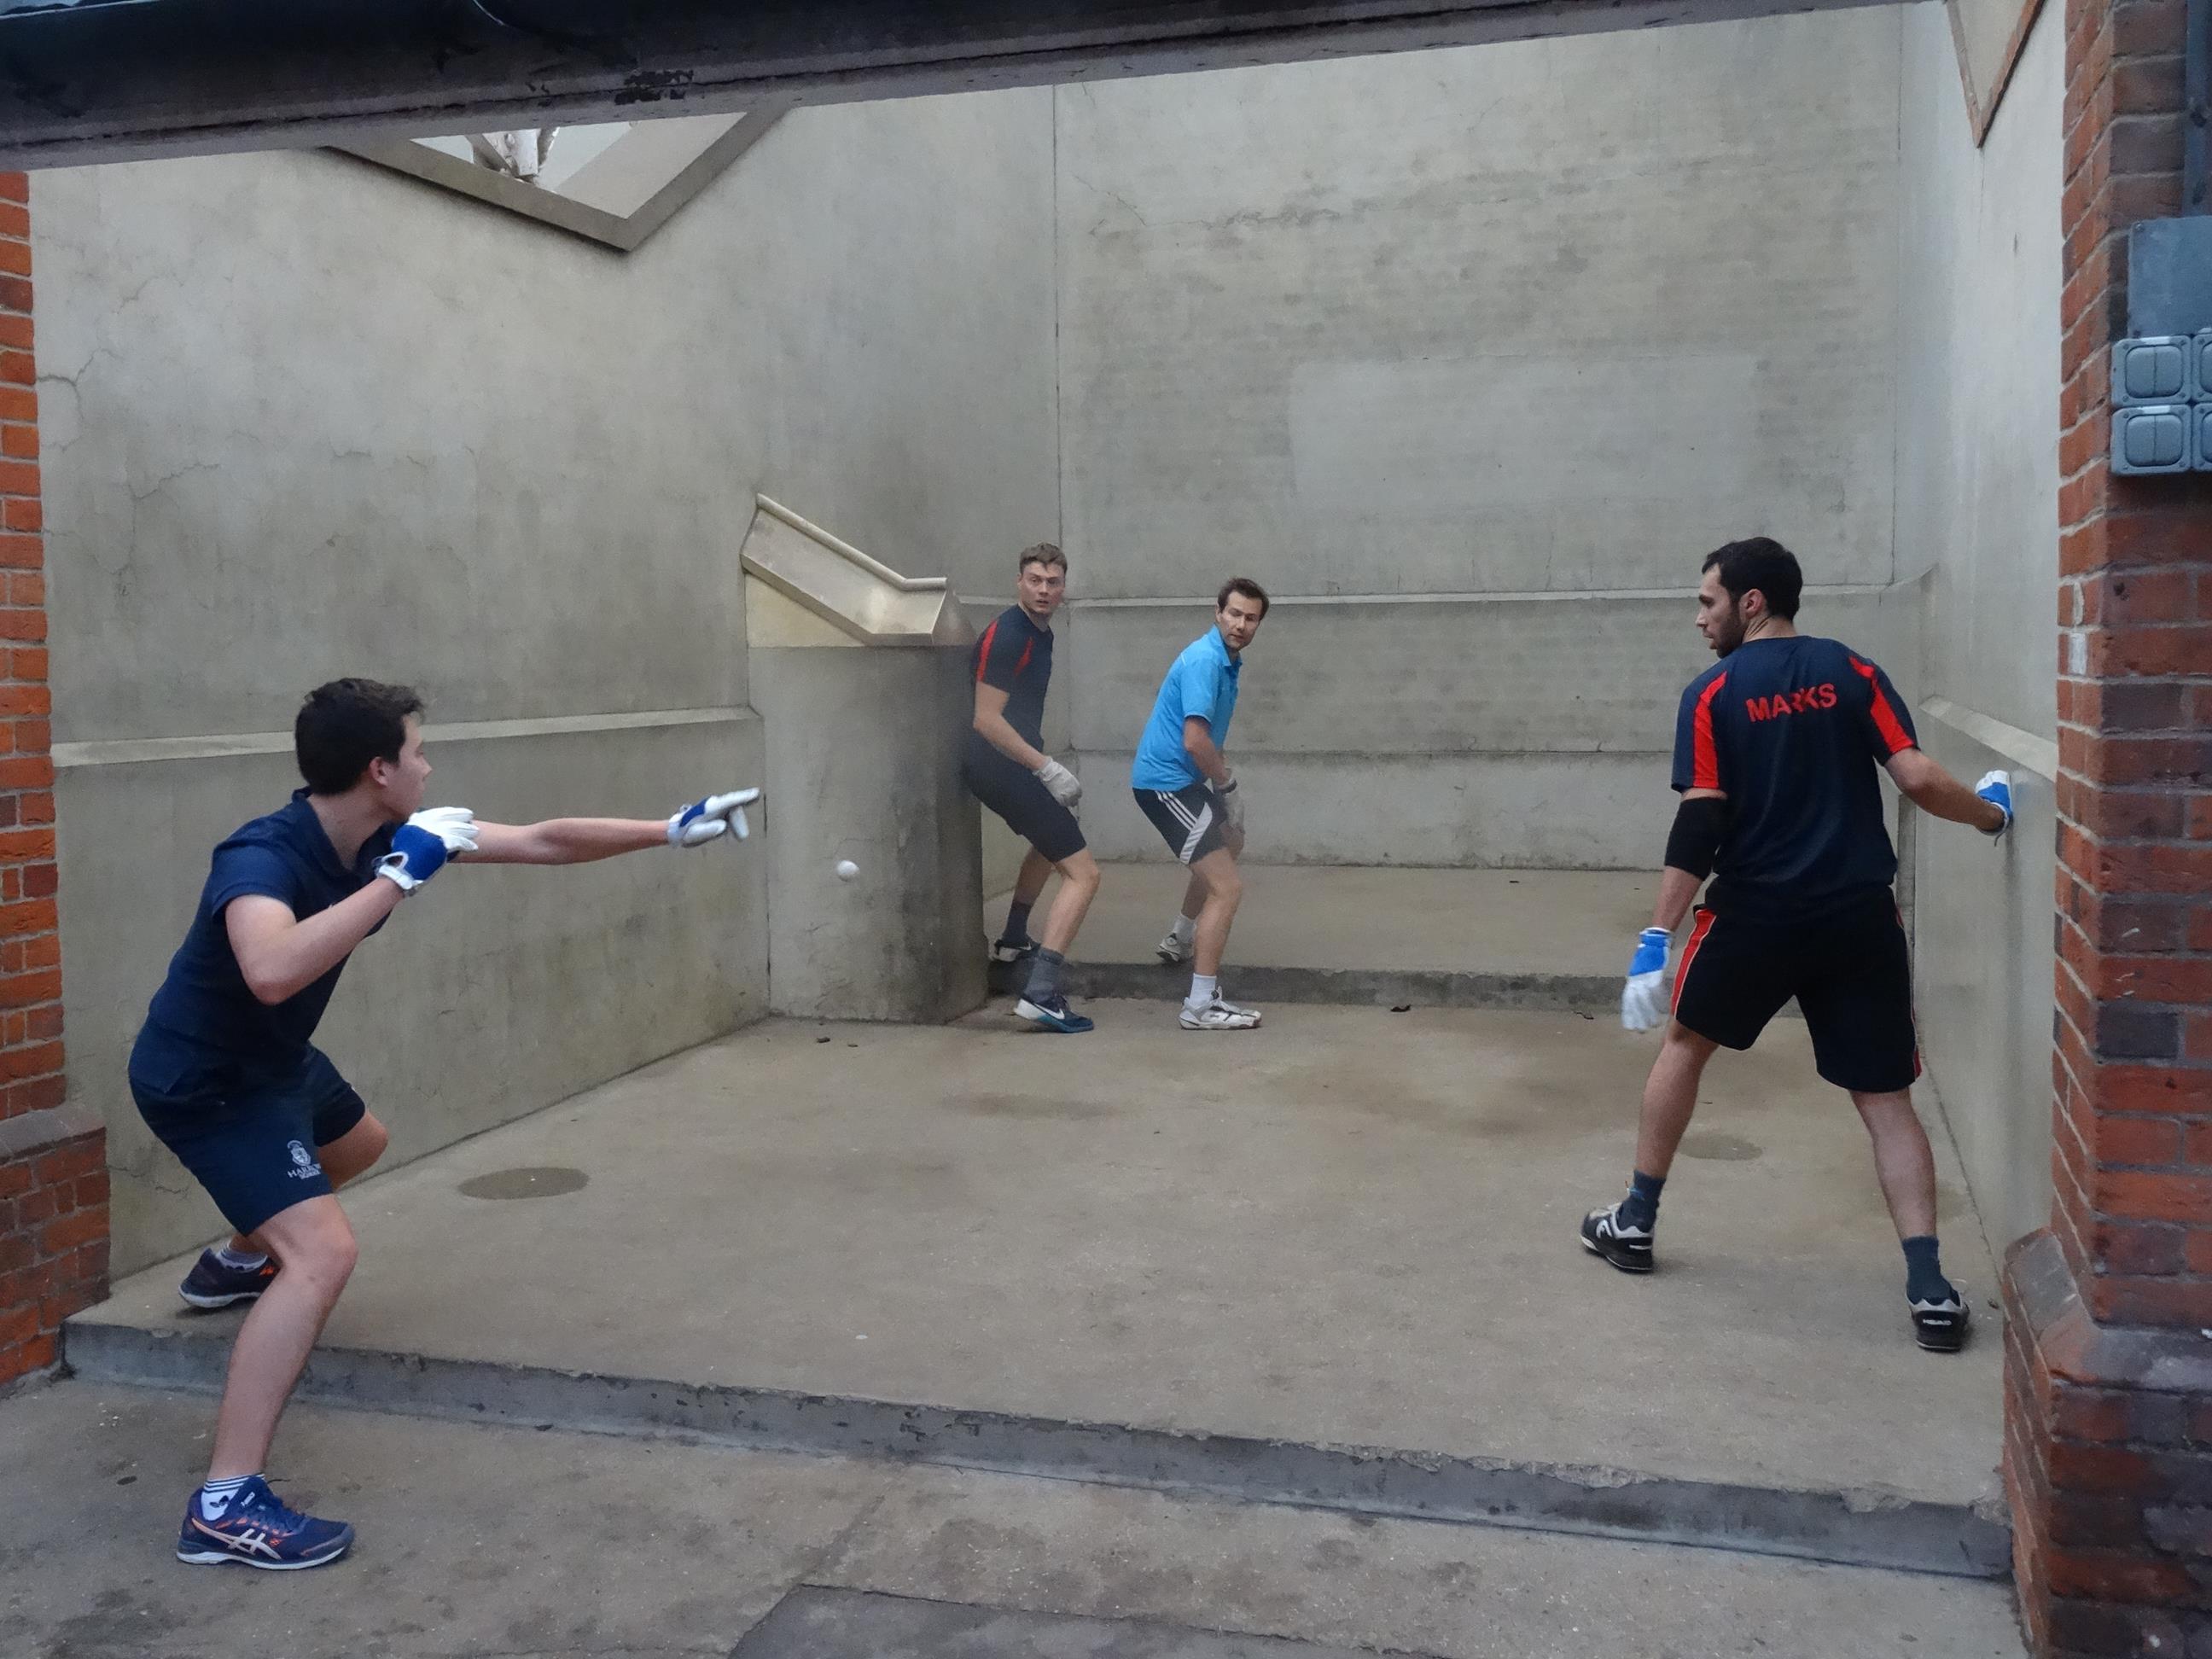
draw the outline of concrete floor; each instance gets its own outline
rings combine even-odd
[[[1619,1470],[1692,1481],[1971,1504],[1994,1490],[2001,1346],[1987,1300],[1995,1282],[1946,1139],[1938,1134],[1951,1272],[1981,1304],[1984,1325],[1962,1356],[1924,1355],[1908,1340],[1899,1258],[1858,1123],[1844,1097],[1814,1080],[1802,1025],[1779,1022],[1752,1057],[1722,1057],[1666,1202],[1658,1275],[1629,1279],[1583,1254],[1573,1235],[1582,1209],[1620,1189],[1651,1042],[1583,1016],[1443,1010],[1283,1009],[1256,1035],[1184,1035],[1158,1004],[1098,1003],[1099,1031],[1073,1042],[1031,1034],[997,1011],[940,1029],[765,1024],[373,1181],[349,1196],[363,1258],[325,1342],[347,1349],[1022,1413],[1054,1419]],[[180,1315],[173,1261],[126,1281],[85,1324],[200,1338],[216,1364],[234,1316]],[[465,1196],[464,1183],[521,1168],[580,1171],[587,1183],[559,1195],[507,1200]]]
[[[750,1659],[1322,1659],[1379,1652],[1443,1659],[1584,1659],[1594,1651],[1670,1659],[1783,1654],[1813,1659],[1911,1653],[1919,1659],[2021,1659],[2008,1586],[1682,1548],[1340,1515],[974,1472],[293,1408],[271,1473],[284,1495],[356,1523],[360,1541],[349,1559],[316,1572],[280,1575],[181,1567],[169,1558],[178,1514],[205,1457],[206,1401],[73,1382],[0,1399],[0,1510],[38,1523],[0,1529],[0,1650],[14,1659],[197,1659],[281,1654],[291,1659],[723,1656]]]
[[[1249,866],[1245,869],[1246,895],[1232,933],[1228,963],[1324,969],[1362,968],[1421,972],[1620,975],[1650,915],[1657,883],[1652,872],[1631,872]],[[1156,862],[1109,865],[1073,955],[1094,963],[1152,962],[1153,947],[1177,915],[1188,876],[1164,854]],[[988,936],[996,938],[1004,922],[1007,894],[988,900],[982,921]],[[1030,928],[1037,933],[1059,882],[1054,878],[1037,907]]]

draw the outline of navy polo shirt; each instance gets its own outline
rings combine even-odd
[[[174,1091],[211,1069],[276,1072],[300,1063],[343,969],[343,961],[299,993],[274,1006],[258,1001],[246,985],[231,945],[222,913],[233,900],[252,894],[276,898],[303,921],[361,890],[374,876],[375,862],[391,850],[392,830],[380,830],[365,842],[350,866],[342,863],[302,787],[284,808],[244,825],[217,846],[191,925],[152,1002],[132,1058],[131,1072],[164,1092]]]
[[[1672,782],[1675,790],[1717,789],[1728,796],[1729,816],[1706,902],[1717,913],[1796,918],[1817,915],[1892,884],[1898,870],[1877,775],[1877,766],[1917,743],[1909,712],[1884,672],[1834,640],[1798,635],[1748,641],[1691,683],[1680,705]]]

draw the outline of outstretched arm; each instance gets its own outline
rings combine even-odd
[[[761,797],[756,787],[708,797],[684,806],[666,820],[570,817],[550,819],[520,826],[476,821],[474,845],[459,855],[471,862],[550,865],[589,862],[664,845],[694,847],[732,833],[740,840],[750,835],[745,809]]]
[[[468,863],[556,865],[587,862],[669,844],[666,821],[577,817],[550,819],[520,827],[477,820],[478,841],[477,850],[464,856]]]
[[[1900,791],[1919,808],[1939,818],[1969,825],[1991,836],[2001,833],[2010,822],[2008,776],[1997,771],[1987,775],[1977,789],[1971,790],[1917,746],[1893,754],[1884,764]]]

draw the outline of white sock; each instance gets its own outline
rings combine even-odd
[[[1218,994],[1218,976],[1194,974],[1190,993],[1186,1000],[1185,1006],[1194,1008],[1203,1007],[1214,1000]]]
[[[254,1476],[206,1481],[201,1488],[197,1499],[202,1518],[211,1522],[221,1520],[228,1511],[233,1498]]]
[[[258,1269],[265,1264],[269,1258],[264,1254],[234,1252],[226,1244],[216,1251],[216,1259],[224,1267],[237,1270],[250,1270]]]
[[[1182,942],[1187,944],[1194,941],[1197,919],[1188,915],[1179,915],[1171,930],[1171,936]]]

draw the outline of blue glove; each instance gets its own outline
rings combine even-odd
[[[375,872],[410,893],[432,878],[453,854],[475,851],[477,842],[477,829],[468,808],[433,808],[416,814],[393,833],[392,851],[378,860]]]
[[[2002,837],[2013,821],[2014,812],[2008,773],[2000,769],[1987,772],[1979,781],[1974,789],[1977,796],[1998,806],[2004,814],[2004,821],[1996,830],[1983,831],[1993,840]]]
[[[1664,1022],[1671,1012],[1665,978],[1672,936],[1668,929],[1654,926],[1642,931],[1631,962],[1622,995],[1621,1017],[1625,1030],[1644,1032]]]

